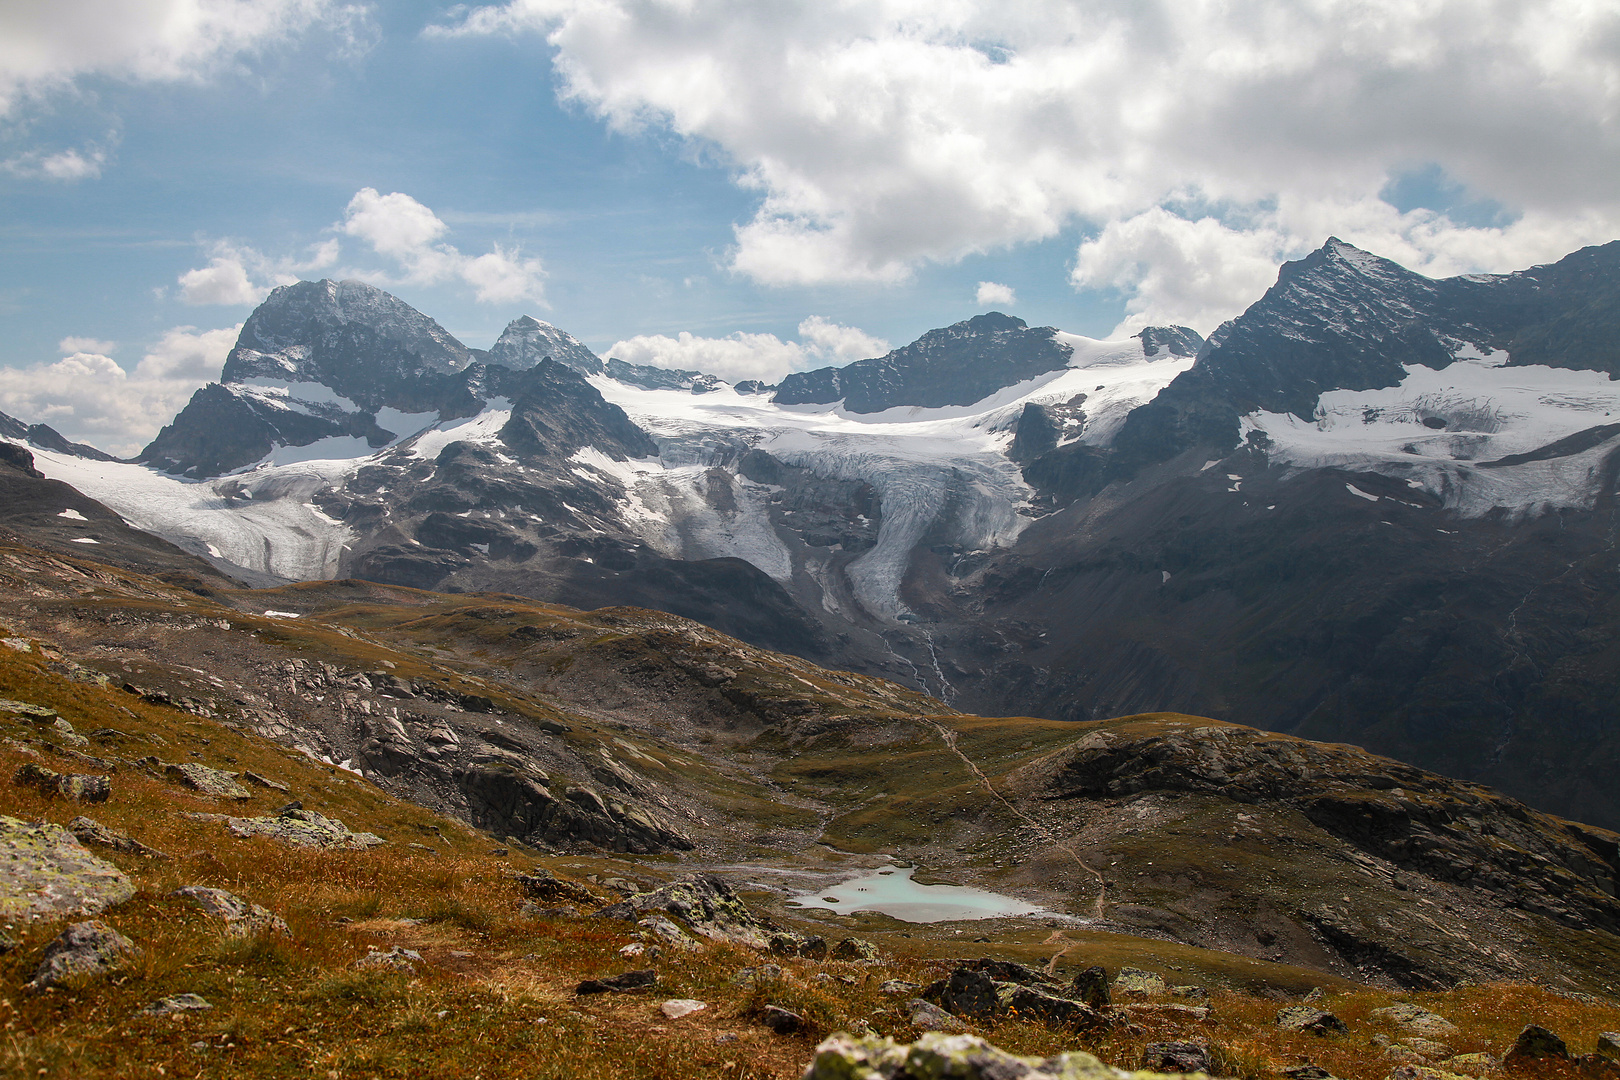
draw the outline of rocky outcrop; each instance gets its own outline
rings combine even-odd
[[[89,817],[79,816],[68,822],[67,828],[83,844],[151,858],[168,858],[165,854],[126,834],[113,829]]]
[[[1460,782],[1349,747],[1305,741],[1214,721],[1177,722],[1166,719],[1133,736],[1128,730],[1095,731],[1015,776],[1018,785],[1038,784],[1045,799],[1119,798],[1146,791],[1204,793],[1244,803],[1291,806],[1329,833],[1404,868],[1494,894],[1503,902],[1572,925],[1620,929],[1615,834],[1559,821],[1482,786]]]
[[[734,943],[762,950],[768,949],[774,928],[753,913],[723,879],[707,874],[692,874],[647,892],[638,893],[599,912],[600,917],[635,921],[658,912],[670,916],[699,936],[710,940]]]
[[[492,762],[457,770],[454,779],[465,796],[473,823],[494,833],[558,848],[592,847],[604,850],[641,854],[693,848],[691,840],[647,810],[601,793],[588,786],[563,784],[560,797],[547,786],[548,777],[539,770]]]
[[[984,1022],[1015,1015],[1034,1018],[1055,1030],[1082,1030],[1105,1026],[1109,1021],[1107,1015],[1078,998],[1073,992],[1042,972],[1014,962],[982,959],[959,965],[949,976],[932,984],[922,996],[952,1014]]]
[[[342,822],[299,807],[290,807],[273,816],[244,818],[213,814],[188,814],[195,819],[222,821],[231,835],[238,838],[267,837],[297,848],[362,850],[386,843],[383,838],[367,832],[353,833]]]
[[[128,900],[135,895],[135,886],[120,869],[89,852],[71,832],[55,824],[26,822],[0,815],[0,858],[4,859],[5,871],[0,877],[0,921],[31,920],[93,914]]]
[[[1003,1080],[1014,1077],[1024,1080],[1127,1080],[1160,1075],[1115,1069],[1084,1052],[1070,1052],[1046,1058],[1014,1056],[973,1035],[930,1032],[911,1044],[897,1043],[886,1037],[836,1034],[821,1042],[803,1075],[803,1080],[908,1080],[915,1077],[949,1077],[955,1080]]]
[[[105,776],[60,773],[31,762],[20,766],[13,779],[16,784],[31,788],[45,795],[83,802],[105,802],[111,795],[111,786],[109,778]]]
[[[582,448],[591,447],[615,459],[656,457],[658,445],[617,406],[608,402],[579,373],[555,361],[543,361],[534,368],[506,380],[501,387],[512,400],[511,417],[500,432],[501,441],[526,458],[546,457],[563,460]]]
[[[167,777],[199,793],[212,797],[244,801],[252,798],[252,793],[236,782],[234,773],[217,770],[196,763],[168,764],[164,771]]]

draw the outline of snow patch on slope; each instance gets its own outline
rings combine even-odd
[[[1413,365],[1399,386],[1367,391],[1337,390],[1322,394],[1313,423],[1288,414],[1257,412],[1243,419],[1244,435],[1260,430],[1272,439],[1272,460],[1301,468],[1331,467],[1376,472],[1400,478],[1441,498],[1447,507],[1468,516],[1478,516],[1500,508],[1519,515],[1550,508],[1590,506],[1601,481],[1601,460],[1616,447],[1612,438],[1582,452],[1546,460],[1492,467],[1490,461],[1533,451],[1590,428],[1620,422],[1620,385],[1603,372],[1538,366],[1505,366],[1505,355],[1464,347],[1453,364],[1441,371]]]

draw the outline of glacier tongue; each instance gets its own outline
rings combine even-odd
[[[194,553],[214,556],[246,568],[293,580],[327,579],[335,575],[344,547],[355,538],[348,526],[325,515],[311,500],[365,460],[310,461],[207,481],[186,481],[141,465],[97,461],[34,449],[36,466],[49,477],[67,483],[119,513],[131,526],[158,535]]]
[[[1011,544],[1028,521],[1015,511],[1031,493],[1014,465],[996,452],[965,453],[941,440],[784,431],[764,439],[759,446],[786,464],[807,468],[821,476],[868,482],[881,498],[882,516],[876,546],[851,563],[847,572],[856,597],[871,613],[894,617],[907,611],[898,593],[913,550],[955,497],[955,515],[947,525],[951,538],[960,546],[975,550]]]

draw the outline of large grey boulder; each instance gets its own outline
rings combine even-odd
[[[83,844],[151,858],[168,858],[165,854],[127,835],[86,816],[78,816],[68,822],[67,829]]]
[[[173,895],[190,902],[207,914],[222,921],[227,935],[237,937],[247,937],[266,932],[272,932],[290,936],[291,932],[286,922],[279,916],[258,904],[246,901],[225,890],[201,886],[188,886],[175,890]]]
[[[69,925],[47,948],[32,980],[24,985],[25,990],[37,992],[69,978],[94,975],[115,970],[138,951],[128,938],[100,921],[87,921]]]
[[[197,763],[167,764],[164,772],[168,778],[207,796],[242,801],[250,799],[253,794],[236,782],[236,774],[211,768]]]
[[[1342,1020],[1330,1012],[1306,1005],[1287,1007],[1279,1011],[1276,1021],[1277,1025],[1285,1029],[1312,1033],[1321,1036],[1331,1032],[1341,1033],[1347,1030]]]
[[[722,879],[709,874],[692,874],[649,891],[635,894],[625,900],[602,909],[598,914],[603,917],[635,921],[656,913],[666,914],[704,938],[738,944],[762,950],[768,949],[773,929],[751,911]]]
[[[250,818],[222,817],[230,834],[239,838],[268,837],[298,848],[363,850],[386,842],[383,838],[367,832],[353,833],[342,822],[302,808],[288,808],[273,816]]]
[[[132,898],[136,887],[119,868],[89,852],[72,833],[57,824],[31,823],[0,815],[0,921],[8,922],[93,914]]]
[[[109,777],[95,775],[60,773],[28,761],[22,765],[15,774],[14,781],[18,785],[32,788],[48,796],[84,802],[103,802],[110,798],[111,788]]]
[[[834,1034],[819,1045],[801,1080],[1006,1080],[1130,1080],[1159,1075],[1114,1069],[1086,1052],[1071,1052],[1044,1059],[1011,1055],[975,1035],[929,1032],[911,1044],[897,1043],[887,1037]]]

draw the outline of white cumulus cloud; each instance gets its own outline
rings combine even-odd
[[[976,295],[976,303],[981,306],[993,306],[997,305],[1010,306],[1017,304],[1014,289],[1004,284],[988,281],[980,281],[977,286]]]
[[[218,378],[225,358],[241,330],[239,326],[205,331],[189,326],[171,328],[150,347],[131,372],[107,356],[112,344],[74,336],[62,340],[63,358],[26,367],[0,367],[0,410],[28,423],[47,423],[72,441],[86,442],[115,455],[128,456],[138,452],[185,403],[200,385]]]
[[[345,234],[365,241],[377,253],[395,261],[404,269],[401,280],[417,284],[439,284],[456,278],[471,286],[478,302],[503,303],[526,300],[544,304],[544,271],[540,261],[495,245],[490,253],[470,257],[442,240],[449,227],[426,206],[400,191],[383,195],[374,188],[363,188],[350,200],[338,229]],[[359,275],[390,284],[388,276],[374,273]]]
[[[116,347],[116,343],[111,341],[87,337],[73,336],[63,337],[59,344],[60,351],[65,355],[82,352],[106,354],[110,354]]]
[[[107,151],[94,147],[88,147],[82,151],[76,148],[50,153],[38,150],[30,151],[8,157],[0,165],[6,172],[25,178],[70,182],[99,177],[107,159]]]
[[[250,305],[260,302],[271,289],[329,270],[336,276],[359,278],[387,288],[403,284],[436,285],[457,281],[471,288],[477,301],[485,303],[545,302],[542,261],[496,243],[484,254],[470,256],[445,240],[450,227],[429,208],[405,193],[380,194],[375,188],[363,188],[354,195],[330,231],[338,234],[308,247],[303,255],[273,258],[249,246],[219,240],[207,246],[211,256],[208,265],[191,269],[178,277],[180,298],[191,304]],[[392,264],[392,269],[348,266],[335,269],[343,255],[342,237],[353,238]]]
[[[1077,254],[1077,279],[1123,290],[1135,315],[1206,323],[1233,314],[1259,255],[1316,247],[1329,233],[1428,269],[1501,270],[1520,267],[1620,234],[1620,17],[1620,6],[1574,0],[1231,0],[1147,0],[1129,5],[1098,0],[845,0],[822,4],[752,4],[729,0],[516,0],[459,10],[429,37],[500,34],[542,37],[563,94],[621,132],[669,131],[727,167],[760,198],[752,218],[736,223],[731,268],[766,284],[904,280],[917,266],[1052,238],[1071,228],[1091,238]],[[1427,167],[1504,210],[1503,224],[1471,225],[1432,211],[1404,214],[1382,199],[1392,180]],[[1140,237],[1168,263],[1133,262],[1120,245]],[[1223,264],[1207,245],[1228,234],[1241,240]]]
[[[736,333],[720,338],[702,337],[683,331],[672,337],[664,335],[640,335],[616,342],[606,354],[630,363],[712,373],[733,383],[751,378],[774,384],[791,371],[843,364],[860,359],[882,355],[891,349],[889,343],[855,328],[838,324],[820,316],[809,316],[798,325],[799,341],[785,341],[772,334]]]
[[[205,78],[247,56],[321,26],[336,31],[346,48],[355,46],[367,33],[368,5],[337,0],[9,0],[0,6],[0,116],[14,111],[20,102],[69,88],[79,77],[98,75],[134,81],[169,82]]]

